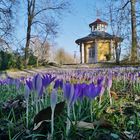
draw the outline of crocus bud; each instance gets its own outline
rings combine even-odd
[[[109,90],[112,86],[112,77],[109,77],[107,80],[107,87]]]
[[[103,95],[105,90],[104,86],[101,86],[101,90],[100,91],[99,96],[102,96]]]
[[[30,90],[28,86],[29,85],[25,85],[24,93],[25,91],[24,96],[27,101],[29,98]]]
[[[43,86],[42,88],[43,85],[42,78],[40,74],[37,74],[33,79],[33,86],[34,88],[37,92],[39,97],[41,97],[43,93]]]

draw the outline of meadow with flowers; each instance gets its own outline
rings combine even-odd
[[[140,67],[115,67],[113,68],[96,68],[66,69],[50,70],[25,77],[13,78],[12,77],[0,78],[0,140],[39,140],[49,139],[56,140],[130,140],[136,140],[140,139]]]

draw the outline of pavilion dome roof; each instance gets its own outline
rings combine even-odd
[[[120,42],[123,40],[121,37],[113,36],[115,35],[110,35],[109,33],[102,31],[94,31],[92,32],[88,35],[82,38],[78,39],[75,41],[77,44],[81,43],[85,43],[89,41],[94,41],[95,39],[104,40],[112,40],[117,39],[119,43]]]

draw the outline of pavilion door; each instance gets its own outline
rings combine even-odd
[[[97,49],[95,43],[93,46],[89,48],[88,53],[89,51],[89,56],[88,63],[96,63],[97,61]]]

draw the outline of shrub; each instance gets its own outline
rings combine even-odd
[[[14,60],[13,62],[14,58],[12,54],[7,52],[1,51],[0,54],[0,70],[3,70],[11,68],[11,65],[13,68],[14,64]]]
[[[23,68],[23,60],[22,56],[18,53],[17,52],[13,53],[6,52],[2,51],[0,51],[0,70],[4,70],[12,68],[16,68],[21,69]]]
[[[35,56],[31,53],[30,54],[29,60],[28,64],[31,65],[36,65],[37,61],[37,57]]]

